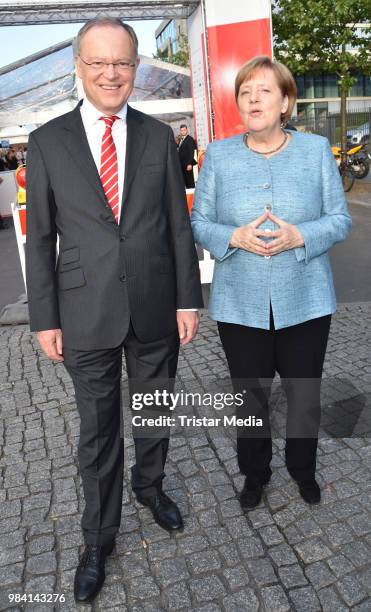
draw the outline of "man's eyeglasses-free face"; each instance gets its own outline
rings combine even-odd
[[[116,62],[106,62],[97,60],[90,62],[85,61],[79,54],[81,61],[91,69],[96,72],[102,72],[110,66],[112,65],[114,69],[115,69],[119,72],[123,73],[132,71],[135,67],[136,63],[120,60]]]

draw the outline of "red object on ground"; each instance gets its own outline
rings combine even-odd
[[[26,210],[25,208],[21,208],[20,210],[19,208],[19,216],[21,227],[22,235],[25,236],[26,236]]]
[[[17,181],[18,186],[24,189],[26,189],[26,167],[27,166],[23,165],[18,167],[15,173],[16,183]]]
[[[186,190],[186,194],[188,209],[188,210],[190,214],[192,209],[193,203],[194,193],[194,189],[188,189],[190,190]]]

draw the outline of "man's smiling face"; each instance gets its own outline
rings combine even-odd
[[[127,101],[133,89],[136,70],[139,63],[133,43],[128,33],[121,26],[103,25],[97,25],[88,30],[81,39],[79,54],[76,61],[77,74],[81,78],[86,97],[96,108],[104,114],[111,115],[117,113]],[[123,63],[124,68],[111,65],[119,62]],[[107,66],[103,64],[99,68],[99,62],[111,63]]]

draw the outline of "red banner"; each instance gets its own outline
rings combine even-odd
[[[203,14],[200,6],[188,20],[188,29],[193,86],[193,94],[197,140],[199,149],[205,149],[208,143],[213,137],[220,139],[242,132],[244,128],[237,109],[234,96],[234,83],[237,72],[246,61],[258,55],[272,56],[271,5],[270,0],[251,0],[247,1],[237,0],[205,0]],[[209,104],[209,97],[211,101],[211,110]],[[209,118],[212,117],[212,126]]]
[[[215,138],[220,139],[242,132],[244,128],[235,102],[234,89],[234,81],[239,68],[247,61],[257,55],[271,55],[271,32],[270,19],[261,19],[257,20],[208,27],[209,69]]]

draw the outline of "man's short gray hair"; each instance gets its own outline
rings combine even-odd
[[[131,39],[135,50],[135,54],[138,55],[138,39],[136,34],[133,28],[129,25],[123,22],[119,18],[107,17],[97,17],[92,19],[85,23],[79,31],[73,42],[73,51],[75,59],[80,53],[81,41],[85,34],[92,28],[96,26],[103,26],[108,25],[118,27],[120,27],[125,30]]]

